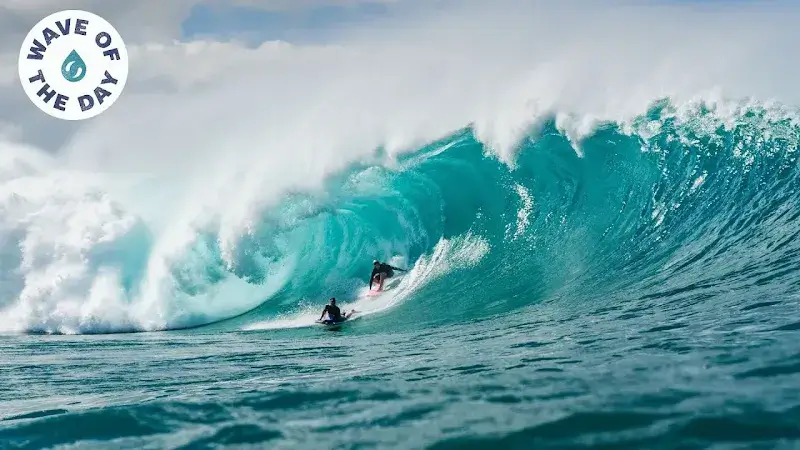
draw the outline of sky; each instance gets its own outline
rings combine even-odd
[[[331,31],[341,27],[355,26],[386,17],[392,12],[392,8],[384,2],[357,2],[343,5],[338,3],[313,5],[306,8],[288,9],[264,9],[255,5],[215,4],[201,3],[193,6],[180,26],[183,39],[187,40],[210,37],[219,39],[234,38],[242,39],[251,44],[255,44],[267,40],[281,40],[295,42],[324,42],[327,34]]]

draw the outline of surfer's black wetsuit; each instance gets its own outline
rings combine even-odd
[[[373,268],[370,279],[374,279],[376,275],[380,273],[384,273],[386,274],[385,278],[391,278],[394,274],[394,270],[403,270],[392,266],[385,263],[380,263],[379,268]]]
[[[373,269],[370,278],[370,289],[372,289],[372,285],[375,280],[376,275],[381,274],[381,273],[385,274],[384,280],[391,278],[394,274],[394,270],[405,272],[403,269],[397,268],[385,263],[379,263],[378,267]]]

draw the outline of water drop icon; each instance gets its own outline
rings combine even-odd
[[[74,49],[65,59],[61,67],[63,77],[70,82],[77,82],[83,79],[86,74],[86,65],[84,61]]]

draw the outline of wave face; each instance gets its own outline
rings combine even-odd
[[[558,301],[570,308],[596,307],[599,302],[642,301],[646,302],[699,301],[722,295],[729,299],[789,295],[800,286],[800,250],[797,196],[800,180],[797,156],[799,125],[792,111],[752,104],[736,106],[697,104],[678,108],[665,99],[628,123],[600,123],[587,134],[575,135],[569,119],[558,117],[538,124],[519,145],[511,162],[499,158],[467,128],[387,164],[354,166],[325,180],[318,192],[288,192],[279,203],[265,207],[233,242],[221,238],[225,228],[211,216],[192,226],[190,234],[158,235],[147,223],[74,174],[61,173],[17,148],[0,165],[1,331],[80,333],[116,332],[194,327],[249,313],[224,326],[252,328],[279,328],[308,325],[324,299],[333,295],[379,313],[385,330],[399,314],[421,326],[477,319],[511,312],[543,302]],[[363,289],[373,257],[412,269],[393,292],[368,305],[355,299]]]

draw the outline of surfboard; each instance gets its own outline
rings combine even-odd
[[[332,322],[328,320],[318,321],[316,323],[321,325],[327,329],[331,329],[340,328],[346,321],[347,323],[347,319],[344,320],[336,322]]]

